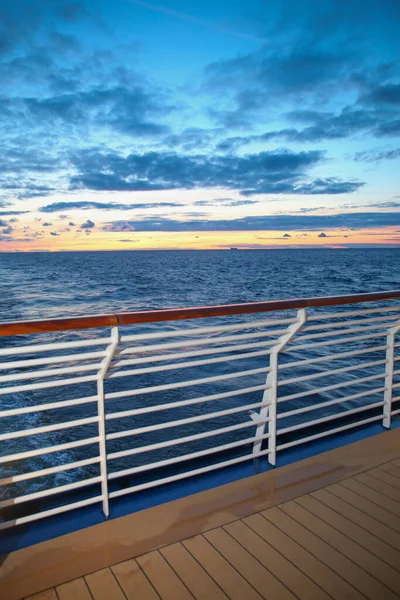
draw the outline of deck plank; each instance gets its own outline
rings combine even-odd
[[[247,525],[241,520],[225,526],[225,529],[249,552],[263,564],[266,568],[271,569],[275,576],[301,600],[324,598],[329,597],[318,586],[294,566],[292,563],[279,553]]]
[[[341,484],[347,488],[375,503],[376,505],[384,508],[396,517],[398,517],[399,511],[399,503],[388,497],[377,490],[372,488],[360,481],[359,481],[354,478],[350,479],[342,480]]]
[[[381,464],[379,468],[395,476],[400,478],[400,467],[397,466],[390,462]]]
[[[385,596],[381,594],[383,586],[370,575],[314,533],[305,527],[298,521],[279,508],[273,508],[261,513],[267,519],[276,524],[301,545],[306,551],[315,556],[349,583],[366,597],[372,600],[382,600]]]
[[[400,458],[396,458],[391,461],[391,465],[392,464],[395,466],[400,468]]]
[[[58,595],[59,600],[93,600],[91,593],[90,593],[84,578],[79,578],[56,587],[57,597]]]
[[[377,491],[398,503],[400,502],[400,491],[388,484],[367,473],[363,473],[354,477],[355,480],[360,482]]]
[[[358,592],[348,583],[313,555],[305,551],[297,542],[260,514],[257,514],[243,520],[244,522],[289,560],[299,569],[333,598],[337,600],[342,600],[346,599],[350,600],[365,598],[362,594]]]
[[[142,571],[136,561],[132,559],[113,566],[111,568],[116,578],[128,600],[159,600],[159,596]]]
[[[381,481],[386,484],[400,491],[400,479],[394,475],[380,468],[377,468],[372,470],[366,471],[366,474],[370,475]]]
[[[344,501],[351,506],[357,509],[378,522],[380,527],[385,524],[386,530],[390,529],[396,537],[400,534],[400,518],[391,513],[374,502],[344,486],[340,484],[333,484],[333,485],[326,487],[325,490],[339,499]]]
[[[163,600],[192,600],[193,596],[185,586],[161,554],[157,551],[153,551],[137,558],[136,560],[162,599]]]
[[[85,579],[94,600],[127,600],[110,569],[106,568],[85,576]]]
[[[394,548],[361,527],[357,524],[318,500],[314,495],[308,495],[296,500],[296,502],[349,538],[389,565],[398,572],[400,565],[400,552]],[[398,582],[400,591],[400,572]],[[320,490],[322,495],[324,490]]]
[[[348,520],[372,534],[377,538],[388,544],[395,549],[400,550],[400,534],[388,526],[374,519],[373,515],[369,515],[361,510],[338,497],[326,489],[323,489],[311,494],[317,500],[343,516]],[[400,558],[400,554],[397,554],[397,559]],[[397,565],[400,565],[400,561],[397,560]]]
[[[260,600],[262,597],[248,581],[218,552],[214,548],[203,536],[199,535],[182,542],[187,549],[224,591],[231,600]],[[248,570],[248,563],[243,568]]]
[[[25,600],[58,600],[55,589],[51,588],[42,592],[26,597],[25,596]]]
[[[246,578],[260,594],[264,598],[280,600],[292,600],[296,598],[277,578],[256,559],[250,554],[224,530],[220,528],[204,534],[206,538],[242,576]]]
[[[227,596],[218,586],[205,570],[199,564],[180,542],[160,549],[160,552],[194,596],[198,600],[226,600]]]
[[[333,527],[304,508],[297,500],[282,504],[280,508],[295,519],[339,551],[341,553],[363,569],[366,573],[370,573],[376,580],[376,588],[380,588],[380,595],[386,599],[395,598],[400,591],[400,574],[390,567],[385,563]],[[390,589],[396,594],[391,594]]]

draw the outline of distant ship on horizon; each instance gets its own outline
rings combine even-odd
[[[231,247],[230,250],[233,251],[238,251],[238,248],[236,247]]]

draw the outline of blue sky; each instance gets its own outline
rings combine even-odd
[[[290,231],[284,242],[293,243],[292,231],[314,231],[320,245],[319,229],[336,231],[334,244],[367,243],[387,244],[400,243],[400,174],[400,3],[396,0],[340,0],[198,1],[165,0],[161,5],[139,0],[34,0],[0,1],[0,148],[0,249],[45,249],[119,247],[121,231],[141,234],[130,239],[133,247],[187,247],[188,232],[224,232],[222,246],[232,243],[226,232]],[[215,247],[215,237],[193,236],[193,247]],[[244,247],[261,245],[248,237],[242,239]],[[172,232],[174,237],[156,237],[162,232]]]

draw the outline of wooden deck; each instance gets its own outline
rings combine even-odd
[[[108,563],[103,560],[101,568],[81,573],[81,577],[71,578],[72,571],[65,565],[65,581],[46,590],[26,597],[32,600],[151,600],[221,599],[244,600],[269,599],[289,600],[356,599],[387,600],[400,598],[400,430],[395,430],[296,464],[302,477],[301,487],[282,485],[295,470],[295,464],[274,471],[275,487],[260,504],[267,507],[261,510],[239,509],[237,517],[215,510],[216,522],[203,523],[195,535],[154,539],[147,552],[134,552],[142,547],[134,544],[129,551],[132,555],[128,560],[114,561],[112,550]],[[271,478],[271,474],[262,474],[246,481],[250,488],[262,478]],[[12,584],[1,598],[5,600],[14,600]],[[90,531],[100,527],[85,529],[87,540]],[[190,500],[198,503],[201,493]],[[325,472],[314,467],[325,464]],[[57,540],[41,545],[50,544],[57,548]],[[43,559],[46,554],[38,554],[37,559]],[[10,584],[9,573],[4,581]],[[162,543],[171,538],[174,543]],[[229,485],[218,489],[220,493]]]

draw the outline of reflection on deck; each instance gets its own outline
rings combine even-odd
[[[24,597],[39,600],[86,600],[217,599],[228,598],[242,600],[266,598],[288,599],[361,598],[384,600],[400,598],[400,429],[395,429],[371,438],[259,475],[108,522],[15,552],[3,558],[0,574],[4,600],[14,600]]]

